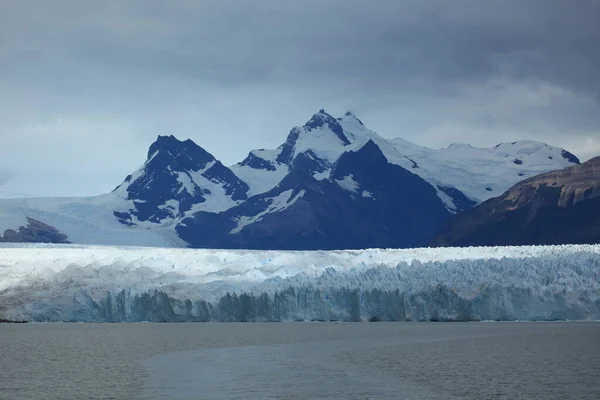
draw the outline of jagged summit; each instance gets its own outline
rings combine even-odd
[[[177,230],[180,237],[193,246],[254,249],[267,246],[273,249],[340,249],[404,247],[413,247],[433,237],[437,230],[450,214],[432,186],[420,177],[397,165],[391,164],[375,141],[370,139],[348,147],[336,159],[324,158],[320,148],[308,149],[297,153],[282,180],[268,191],[249,198],[246,202],[219,214],[199,213],[194,217],[184,220]]]
[[[359,125],[364,126],[364,123],[354,114],[351,111],[347,111],[344,115],[344,117],[342,117],[338,118],[338,121],[341,121],[345,119],[350,119],[356,121]]]
[[[310,150],[314,156],[321,160],[319,169],[312,168],[316,179],[326,179],[332,166],[344,152],[356,150],[372,139],[390,162],[400,166],[420,176],[438,189],[439,195],[451,210],[458,212],[480,202],[500,194],[520,180],[545,172],[562,168],[569,165],[578,164],[579,160],[568,151],[542,143],[528,140],[503,143],[493,147],[482,148],[458,142],[443,149],[434,149],[420,146],[401,138],[389,139],[370,130],[350,110],[338,118],[334,118],[322,108],[302,126],[297,126],[290,131],[285,142],[275,150],[253,150],[246,159],[232,168],[251,188],[253,194],[267,191],[275,186],[285,177],[297,156]]]
[[[351,143],[337,119],[332,116],[321,109],[318,113],[314,114],[302,127],[294,127],[290,132],[285,142],[278,149],[280,151],[276,159],[277,162],[283,164],[291,164],[296,155],[309,149],[316,151],[327,151],[331,148],[350,145]]]
[[[322,109],[314,115],[310,120],[305,123],[304,128],[308,132],[321,128],[323,130],[327,128],[336,134],[336,135],[342,143],[346,145],[350,144],[350,142],[344,133],[344,130],[335,118]]]
[[[147,160],[141,168],[126,178],[122,185],[116,188],[114,193],[133,203],[130,209],[114,212],[122,223],[131,224],[146,221],[157,223],[183,217],[186,213],[195,209],[208,209],[212,211],[226,209],[247,198],[248,186],[212,155],[191,140],[180,141],[174,135],[159,137],[150,147]]]
[[[148,152],[148,159],[155,152],[159,150],[173,150],[183,147],[184,143],[191,144],[195,143],[189,139],[185,141],[180,140],[173,135],[158,135],[156,140],[150,145]]]
[[[189,139],[181,141],[171,134],[170,136],[159,136],[153,144],[149,147],[148,156],[148,162],[152,162],[155,167],[160,168],[169,168],[180,171],[187,170],[196,170],[202,168],[207,164],[214,161],[215,157],[193,141]]]

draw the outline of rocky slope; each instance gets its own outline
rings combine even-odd
[[[177,229],[180,237],[195,247],[267,249],[337,249],[371,247],[387,248],[394,247],[413,247],[425,243],[451,215],[432,186],[418,176],[399,166],[389,163],[377,145],[373,141],[369,141],[358,150],[344,153],[332,167],[329,179],[316,180],[313,175],[319,168],[321,164],[311,151],[298,154],[290,166],[290,172],[276,187],[263,194],[255,196],[246,202],[222,213],[197,213],[193,218],[185,219]]]
[[[600,156],[585,163],[533,177],[517,184],[499,197],[491,199],[468,211],[455,217],[442,231],[432,244],[439,245],[456,245],[460,246],[483,245],[557,244],[580,244],[600,242]]]
[[[30,243],[69,243],[67,240],[67,236],[61,233],[55,228],[34,219],[28,217],[26,226],[21,226],[16,230],[9,229],[5,230],[4,235],[0,235],[0,243],[4,242],[13,243],[29,242]]]
[[[187,213],[202,210],[219,212],[231,207],[246,199],[249,187],[212,155],[190,140],[180,141],[173,136],[159,136],[149,149],[147,160],[143,166],[133,174],[126,177],[125,181],[113,191],[113,195],[132,202],[133,207],[124,212],[114,212],[121,222],[130,225],[146,221],[157,223],[182,217]]]

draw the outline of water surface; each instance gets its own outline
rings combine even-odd
[[[455,399],[585,399],[600,398],[600,323],[373,323],[351,324],[319,323],[255,324],[210,324],[0,324],[0,399],[301,399],[305,398]]]

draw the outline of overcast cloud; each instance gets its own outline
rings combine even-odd
[[[228,165],[242,160],[252,148],[274,148],[283,142],[291,127],[305,123],[320,107],[337,116],[350,109],[372,129],[386,137],[399,137],[437,149],[458,141],[486,147],[505,141],[532,139],[563,147],[585,160],[600,153],[600,3],[596,0],[377,0],[229,1],[87,0],[0,0],[0,185],[0,190],[45,195],[94,195],[111,190],[145,161],[147,148],[158,134],[173,134],[182,139],[191,138]]]

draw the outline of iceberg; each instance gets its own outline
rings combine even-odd
[[[600,320],[600,245],[456,248],[378,249],[343,251],[258,251],[26,244],[3,244],[0,248],[0,319],[48,322],[110,322],[257,321],[272,322],[295,321],[425,321]]]

